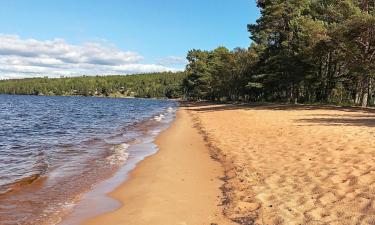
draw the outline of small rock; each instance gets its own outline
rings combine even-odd
[[[240,201],[237,205],[237,210],[239,213],[243,213],[250,212],[254,211],[260,208],[260,204],[258,203],[241,202]]]

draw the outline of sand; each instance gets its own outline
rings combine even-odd
[[[231,224],[222,215],[220,186],[224,183],[219,179],[225,175],[220,163],[210,157],[209,150],[202,136],[194,126],[194,122],[185,109],[181,108],[177,113],[177,118],[170,128],[157,137],[156,143],[159,149],[158,153],[143,160],[130,174],[130,179],[109,195],[122,202],[123,206],[117,210],[91,219],[82,223],[86,225],[183,225]]]
[[[202,105],[190,107],[190,111],[199,122],[202,129],[225,167],[226,173],[225,193],[226,199],[225,216],[241,224],[284,224],[288,225],[301,224],[375,224],[375,110],[371,109],[363,111],[359,109],[336,107],[300,106],[288,106],[278,105],[258,106]]]
[[[351,108],[311,106],[263,105],[212,105],[203,103],[185,106],[179,110],[176,120],[170,129],[160,135],[156,142],[160,149],[158,153],[141,162],[131,174],[131,178],[110,195],[122,202],[123,206],[118,210],[90,220],[85,225],[151,224],[158,225],[201,225],[222,225],[234,223],[246,225],[257,224],[267,225],[328,224],[332,225],[357,224],[375,224],[375,113],[373,109],[363,110]],[[223,175],[223,180],[217,179]]]

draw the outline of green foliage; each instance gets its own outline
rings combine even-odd
[[[365,106],[375,103],[374,91],[375,87],[375,0],[257,0],[262,15],[255,24],[248,25],[248,29],[251,34],[252,44],[248,49],[237,49],[230,51],[222,47],[209,51],[193,50],[189,52],[188,57],[187,77],[183,83],[186,97],[194,99],[223,100],[279,101],[292,102],[321,102],[341,104],[355,104]]]
[[[232,50],[222,47],[209,51],[195,49],[188,52],[187,57],[188,63],[185,73],[166,73],[145,75],[48,79],[44,78],[2,81],[0,85],[0,93],[17,94],[80,95],[91,96],[95,95],[108,96],[116,95],[142,97],[166,97],[173,98],[183,96],[188,99],[199,100],[268,101],[280,101],[296,103],[312,103],[316,102],[367,106],[375,104],[375,0],[257,0],[261,15],[255,24],[247,25],[253,41],[248,49],[239,48]]]
[[[167,72],[163,73],[143,74],[123,76],[124,75],[110,76],[86,76],[80,77],[48,78],[34,78],[22,79],[4,80],[0,81],[0,93],[3,94],[40,95],[69,95],[92,96],[128,97],[162,98],[178,98],[182,96],[181,88],[182,82],[185,77],[185,73],[183,72],[173,73]]]
[[[257,56],[252,53],[254,52],[243,49],[237,49],[230,51],[224,47],[219,47],[212,51],[207,51],[193,50],[189,52],[187,58],[189,63],[186,72],[187,76],[183,83],[184,85],[184,89],[185,97],[197,100],[201,99],[216,100],[220,100],[223,98],[237,100],[247,89],[246,85],[249,81],[247,76],[249,68],[252,62],[257,60]]]

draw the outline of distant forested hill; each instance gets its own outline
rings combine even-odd
[[[92,96],[130,97],[163,98],[176,98],[182,96],[181,89],[182,82],[185,77],[185,72],[180,72],[174,73],[168,72],[163,73],[139,74],[135,75],[93,76],[74,77],[54,78],[32,78],[22,79],[4,80],[0,81],[0,94],[40,95],[69,95]]]

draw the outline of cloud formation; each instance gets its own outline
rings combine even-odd
[[[158,60],[158,64],[166,66],[176,66],[174,65],[185,66],[187,63],[187,59],[183,58],[185,57],[173,56],[169,56]]]
[[[66,43],[63,39],[56,39],[43,41],[32,39],[23,39],[15,35],[8,35],[0,34],[0,79],[28,77],[34,77],[47,76],[52,77],[67,76],[90,75],[125,74],[152,72],[177,71],[178,69],[161,64],[142,64],[143,57],[135,52],[123,51],[113,46],[104,45],[99,43],[87,43],[80,45],[74,45]]]

